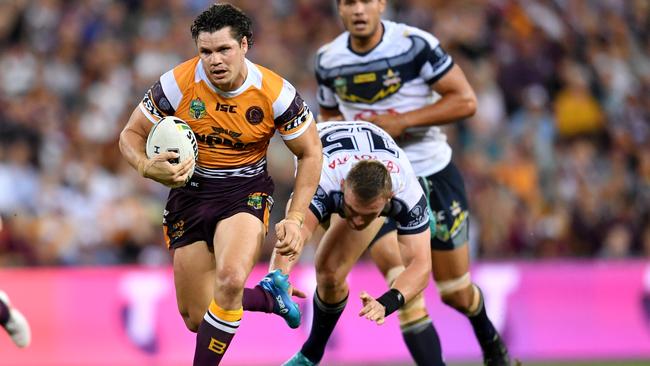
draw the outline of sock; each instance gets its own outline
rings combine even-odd
[[[213,300],[200,325],[197,334],[197,338],[193,366],[218,366],[221,360],[232,340],[239,325],[243,313],[243,309],[233,310],[225,310],[218,306],[214,300]]]
[[[271,313],[273,312],[274,301],[272,295],[264,290],[260,285],[257,285],[253,288],[244,288],[243,301],[243,310],[246,311],[260,312]]]
[[[498,333],[491,321],[489,320],[485,308],[483,295],[479,287],[474,285],[478,291],[480,298],[478,308],[471,314],[467,314],[477,339],[482,348],[486,344],[492,342]]]
[[[0,325],[4,327],[9,320],[10,316],[9,307],[4,302],[0,300]]]
[[[439,337],[428,315],[420,319],[401,326],[402,335],[409,351],[416,364],[422,366],[444,366],[445,364],[442,358],[442,352]]]
[[[311,361],[315,363],[319,363],[323,357],[326,345],[347,303],[348,295],[340,302],[336,304],[326,304],[319,298],[317,290],[314,295],[313,308],[313,320],[309,336],[307,340],[303,345],[300,352]]]

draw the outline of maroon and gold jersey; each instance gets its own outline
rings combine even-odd
[[[233,91],[225,92],[218,89],[209,81],[199,58],[195,57],[179,65],[162,75],[159,80],[148,90],[140,104],[140,108],[147,118],[155,123],[164,116],[173,115],[185,120],[195,133],[198,142],[199,152],[195,173],[200,176],[217,178],[233,176],[254,176],[264,171],[266,166],[266,154],[269,143],[276,129],[284,140],[289,140],[300,136],[312,122],[313,117],[308,107],[292,85],[274,72],[245,60],[248,71],[247,77],[242,86]]]

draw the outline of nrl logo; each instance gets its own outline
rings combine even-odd
[[[195,99],[193,99],[190,103],[189,112],[190,116],[194,118],[195,119],[200,119],[204,117],[205,117],[206,113],[205,103],[199,98]]]
[[[340,95],[345,95],[347,92],[347,81],[345,78],[341,77],[337,77],[334,81],[333,83],[336,93]]]
[[[248,197],[247,205],[255,209],[261,209],[263,204],[263,197],[262,193],[257,192],[257,193],[250,194]]]

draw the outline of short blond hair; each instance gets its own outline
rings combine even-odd
[[[376,160],[362,160],[352,167],[347,176],[346,181],[349,186],[357,197],[363,202],[369,202],[381,196],[390,197],[392,192],[392,182],[388,170],[384,164]]]

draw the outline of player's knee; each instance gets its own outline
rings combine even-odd
[[[442,296],[442,301],[447,305],[463,313],[469,313],[472,301],[472,296],[471,287],[467,287],[466,289],[461,290],[451,293]]]
[[[442,281],[437,281],[436,284],[442,300],[445,304],[463,313],[470,313],[475,300],[475,293],[474,286],[472,285],[469,273],[464,274],[466,275],[450,280]]]
[[[325,268],[317,268],[317,283],[320,290],[328,292],[336,291],[341,289],[345,287],[345,277],[340,272],[335,269]]]
[[[231,267],[227,267],[222,269],[217,270],[216,277],[216,291],[221,294],[228,297],[234,297],[238,296],[242,293],[245,286],[246,276],[247,278],[245,271],[236,269]]]
[[[407,326],[428,316],[428,311],[427,313],[424,297],[422,293],[420,293],[410,301],[406,303],[402,306],[398,312],[399,321],[401,326]]]

